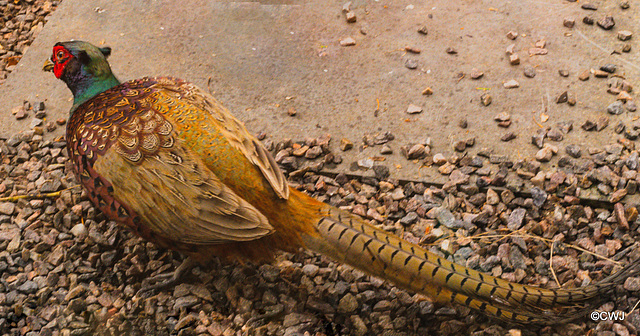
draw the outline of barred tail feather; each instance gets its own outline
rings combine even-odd
[[[328,206],[321,210],[321,216],[316,225],[318,236],[304,238],[307,247],[337,260],[351,265],[371,274],[390,281],[397,285],[429,296],[440,302],[451,302],[461,304],[491,316],[517,323],[556,324],[573,320],[605,300],[610,293],[629,276],[637,273],[640,268],[640,260],[628,265],[620,271],[596,283],[581,288],[561,289],[547,289],[513,283],[453,263],[426,250],[370,225],[360,218],[335,208]]]

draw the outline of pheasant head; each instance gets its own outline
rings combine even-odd
[[[112,50],[108,47],[99,48],[89,43],[81,41],[70,41],[66,42],[59,42],[54,45],[51,58],[45,62],[43,70],[54,72],[55,76],[65,82],[75,98],[71,111],[73,112],[76,108],[96,95],[121,83],[112,74],[107,58]]]

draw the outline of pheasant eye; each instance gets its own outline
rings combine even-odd
[[[65,53],[61,50],[57,52],[56,56],[58,60],[61,60],[65,55]]]

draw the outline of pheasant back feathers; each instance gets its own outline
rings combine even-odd
[[[166,245],[171,241],[188,250],[191,245],[217,244],[226,242],[254,240],[273,233],[273,229],[264,215],[238,194],[247,190],[234,190],[234,186],[248,170],[258,170],[264,177],[245,187],[268,189],[282,198],[289,195],[284,177],[271,158],[253,136],[248,133],[242,124],[210,96],[203,93],[191,84],[174,78],[156,77],[125,82],[97,95],[77,108],[71,115],[67,130],[70,154],[82,182],[93,202],[112,219],[122,222],[147,239]]]

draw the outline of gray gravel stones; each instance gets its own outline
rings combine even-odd
[[[615,115],[619,115],[623,113],[624,111],[623,104],[624,103],[620,101],[616,101],[607,106],[607,112],[610,114]]]
[[[512,211],[508,218],[507,228],[508,228],[513,231],[517,230],[522,226],[524,218],[526,214],[526,210],[523,208],[517,208]]]
[[[640,291],[640,278],[638,277],[630,277],[626,279],[624,283],[624,289],[631,291]]]
[[[345,313],[351,313],[355,312],[359,305],[357,299],[351,293],[347,293],[346,295],[341,298],[338,304],[338,312]]]
[[[606,64],[602,66],[601,65],[600,70],[601,70],[611,74],[615,73],[616,69],[617,69],[616,65],[612,64]]]
[[[0,204],[0,214],[7,215],[11,215],[14,213],[15,209],[15,204],[11,202],[3,202],[1,203]]]
[[[413,70],[418,68],[418,61],[414,59],[407,59],[404,64],[406,68]]]
[[[0,45],[0,83],[6,78],[7,74],[13,70],[32,42],[41,30],[47,20],[47,16],[51,14],[58,5],[59,1],[42,0],[36,1],[8,1],[0,2],[0,22],[2,22]]]
[[[574,158],[580,158],[582,154],[581,151],[580,147],[577,145],[567,145],[565,149],[567,154]]]

